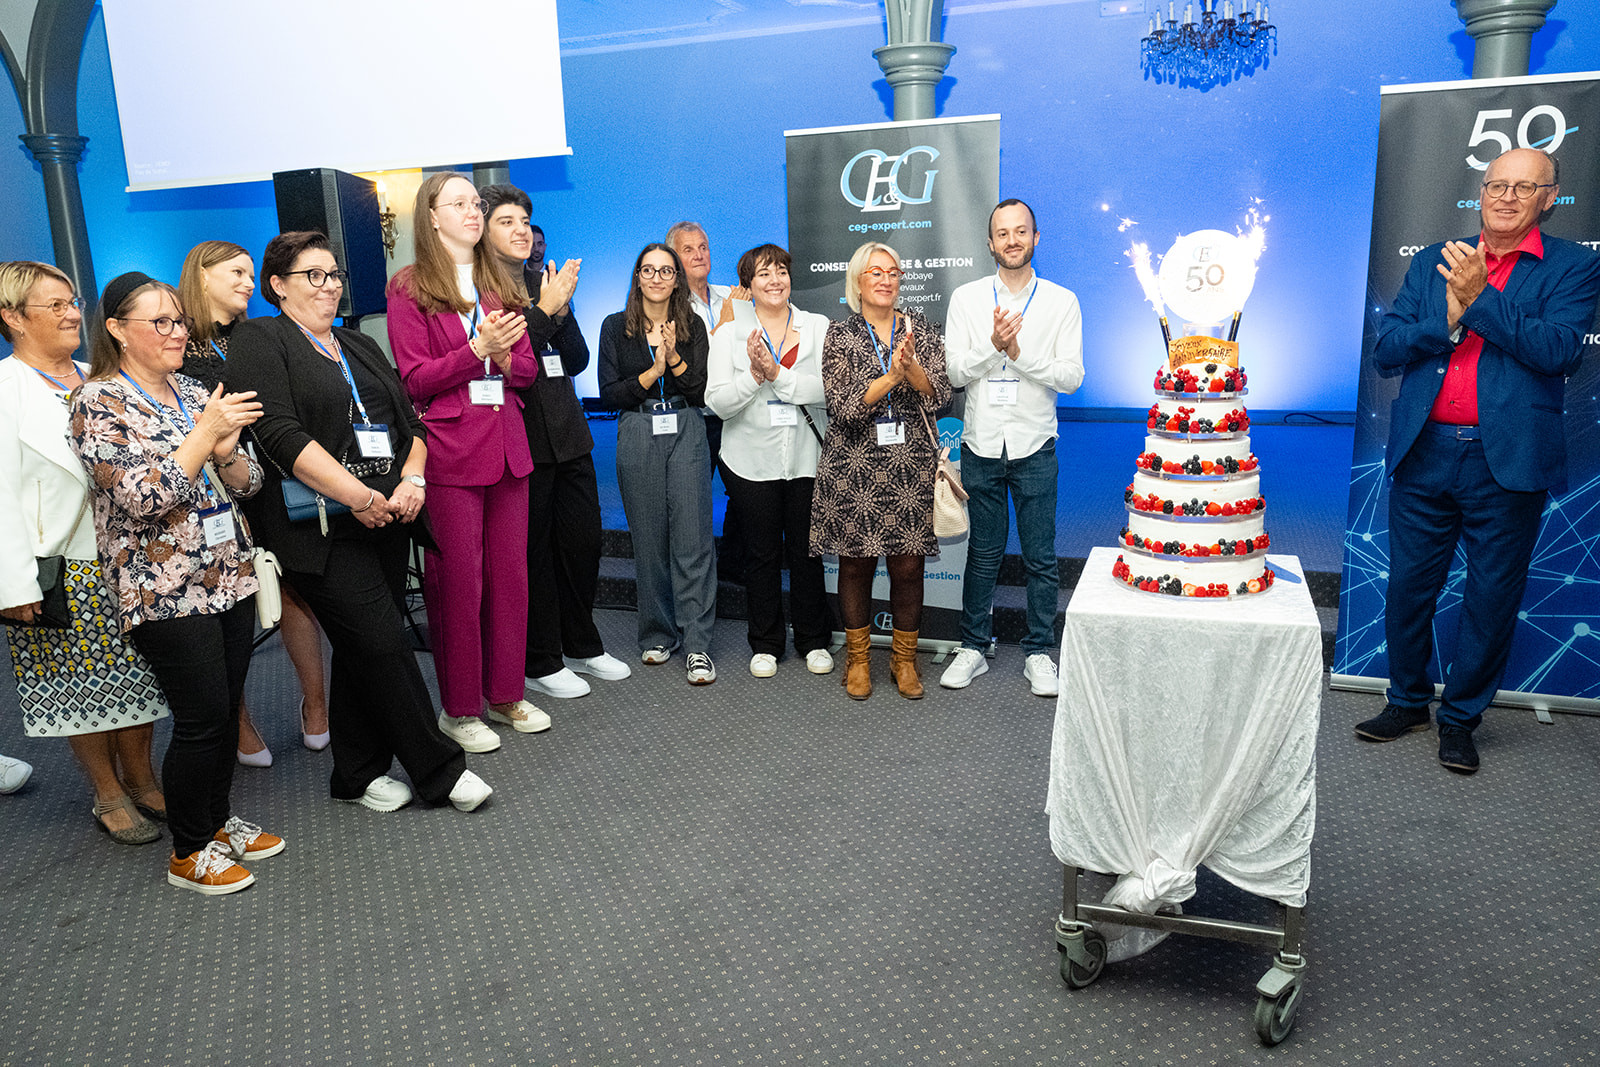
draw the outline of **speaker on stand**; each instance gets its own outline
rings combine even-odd
[[[327,234],[334,257],[348,275],[337,313],[351,326],[359,316],[386,312],[387,269],[375,182],[327,167],[273,173],[273,179],[280,232],[316,230]]]

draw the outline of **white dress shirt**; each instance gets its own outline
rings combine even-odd
[[[735,301],[735,320],[713,335],[708,356],[707,404],[724,422],[720,459],[739,477],[756,482],[815,477],[820,446],[803,413],[795,410],[795,425],[773,425],[773,401],[783,405],[805,405],[820,432],[826,434],[827,421],[820,361],[829,320],[821,315],[793,308],[793,327],[798,337],[798,355],[792,367],[781,367],[775,381],[758,384],[751,375],[747,343],[751,330],[758,328],[751,303]]]
[[[1081,314],[1076,296],[1069,290],[1037,277],[1014,294],[997,275],[964,284],[952,294],[945,329],[947,372],[952,386],[967,387],[964,415],[963,448],[987,458],[1023,459],[1057,436],[1056,394],[1074,392],[1083,380]],[[1023,324],[1016,340],[1019,356],[1013,360],[993,347],[994,307],[1023,314]],[[1015,403],[996,402],[1014,396]]]
[[[700,317],[706,329],[708,338],[712,335],[722,311],[724,302],[728,299],[731,288],[727,286],[708,283],[709,301],[701,300],[691,287],[689,292],[692,311]]]

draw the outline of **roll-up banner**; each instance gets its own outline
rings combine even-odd
[[[1515,147],[1538,148],[1554,154],[1561,168],[1557,205],[1541,223],[1542,232],[1600,248],[1600,72],[1586,73],[1384,87],[1381,96],[1379,142],[1364,335],[1332,685],[1339,689],[1378,690],[1387,685],[1388,668],[1383,619],[1388,580],[1387,508],[1389,484],[1385,462],[1390,410],[1401,380],[1379,378],[1370,360],[1379,321],[1399,290],[1412,257],[1436,242],[1456,237],[1475,241],[1480,229],[1479,196],[1485,168],[1498,154]],[[1550,493],[1498,704],[1600,713],[1600,460],[1600,341],[1591,327],[1581,365],[1565,384],[1568,485]],[[1437,682],[1442,676],[1437,649],[1453,650],[1466,572],[1465,555],[1458,549],[1434,622],[1436,652],[1430,670]]]
[[[992,274],[994,266],[986,246],[988,216],[999,198],[999,117],[985,116],[786,131],[786,146],[792,298],[796,306],[838,320],[851,314],[845,299],[845,270],[854,251],[868,240],[887,244],[900,254],[906,273],[901,284],[900,305],[919,309],[931,322],[942,325],[950,296],[960,284]],[[966,537],[941,542],[939,555],[927,558],[921,635],[925,643],[958,643]],[[874,584],[873,632],[888,633],[892,628],[886,570],[880,565]],[[962,426],[959,406],[938,420],[939,439],[959,466]],[[837,560],[825,559],[827,589],[836,593]]]

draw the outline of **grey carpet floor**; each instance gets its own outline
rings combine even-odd
[[[1252,988],[1269,955],[1245,946],[1178,936],[1074,993],[1059,980],[1052,930],[1060,879],[1043,816],[1053,704],[1026,694],[1018,648],[1003,645],[991,671],[967,690],[910,702],[894,695],[878,652],[879,693],[863,704],[847,701],[835,677],[810,677],[791,657],[769,681],[748,676],[742,623],[719,622],[714,641],[721,679],[707,690],[685,686],[681,659],[569,702],[546,701],[556,727],[469,762],[497,791],[476,814],[414,806],[386,816],[327,800],[328,757],[298,746],[294,679],[275,640],[259,652],[248,693],[278,760],[271,769],[238,771],[235,810],[288,838],[287,852],[257,864],[258,884],[234,897],[207,899],[165,885],[166,844],[119,847],[89,825],[90,799],[63,742],[21,738],[12,686],[0,684],[0,751],[34,762],[35,780],[0,805],[0,1064],[1512,1064],[1593,1062],[1600,1043],[1597,845],[1600,720],[1492,711],[1480,733],[1485,770],[1464,780],[1436,765],[1431,731],[1383,747],[1355,743],[1350,724],[1378,710],[1377,697],[1325,694],[1304,1000],[1296,1030],[1278,1049],[1261,1049],[1251,1028]],[[1268,911],[1214,878],[1203,878],[1190,912],[1248,918]],[[600,622],[612,650],[631,650],[634,616],[608,611]]]

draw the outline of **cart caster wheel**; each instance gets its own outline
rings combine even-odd
[[[1072,989],[1086,988],[1098,978],[1103,969],[1107,954],[1107,944],[1103,935],[1091,929],[1071,940],[1078,943],[1069,948],[1067,944],[1059,944],[1061,979]],[[1082,961],[1073,959],[1075,955],[1084,957]]]
[[[1281,1043],[1293,1029],[1299,1005],[1302,987],[1297,981],[1276,998],[1259,996],[1254,1013],[1254,1023],[1259,1038],[1263,1045],[1270,1047]]]

